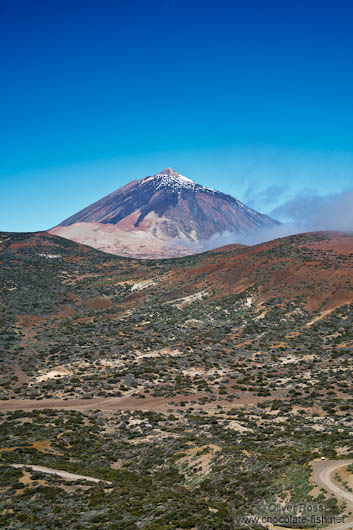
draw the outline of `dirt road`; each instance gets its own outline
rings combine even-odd
[[[43,473],[56,475],[66,480],[71,481],[84,480],[98,483],[103,482],[107,484],[111,484],[111,482],[96,478],[88,476],[76,474],[61,470],[58,470],[42,466],[37,465],[13,464],[9,464],[13,467],[18,468],[30,468],[35,471],[41,472]]]
[[[0,412],[19,410],[36,410],[48,408],[49,409],[64,409],[81,411],[94,410],[110,411],[121,410],[140,410],[163,411],[173,407],[173,404],[178,405],[181,401],[190,402],[194,402],[200,409],[204,408],[209,409],[216,408],[216,404],[221,405],[225,408],[232,408],[238,406],[253,404],[262,402],[271,399],[271,396],[267,397],[255,396],[251,393],[247,393],[241,398],[230,402],[222,399],[218,399],[203,406],[198,404],[198,400],[203,397],[207,397],[206,393],[199,392],[186,395],[181,394],[170,397],[154,397],[138,398],[130,396],[117,397],[84,399],[76,398],[66,400],[53,398],[37,400],[24,400],[18,399],[0,400]]]

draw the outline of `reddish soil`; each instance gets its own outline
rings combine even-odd
[[[92,309],[108,309],[112,307],[112,302],[109,297],[102,296],[104,297],[95,297],[84,299],[82,300],[82,304],[87,306]]]
[[[353,280],[352,276],[353,260],[353,237],[335,233],[312,233],[275,240],[251,247],[247,247],[232,255],[230,250],[218,257],[215,264],[213,252],[206,255],[201,265],[191,269],[176,269],[165,279],[160,282],[161,289],[168,292],[167,300],[184,296],[186,288],[196,293],[211,286],[215,298],[231,294],[237,294],[256,285],[259,293],[253,304],[258,305],[272,298],[278,298],[279,292],[284,302],[301,295],[306,303],[306,309],[311,312],[328,310],[349,303],[353,301]],[[140,296],[145,297],[143,292]]]
[[[171,397],[147,397],[144,399],[128,396],[124,397],[110,398],[74,399],[61,400],[57,399],[27,400],[19,400],[13,399],[0,401],[0,411],[25,410],[35,410],[49,408],[55,409],[86,410],[100,410],[104,411],[113,410],[140,410],[163,411],[178,405],[182,402],[196,402],[192,405],[205,410],[214,410],[218,404],[225,408],[231,408],[259,403],[282,396],[276,394],[266,397],[256,396],[249,392],[243,392],[241,397],[230,401],[219,399],[201,406],[198,402],[199,398],[207,397],[206,393],[199,392],[187,395],[178,395]]]
[[[224,245],[210,251],[211,253],[228,252],[240,249],[244,249],[249,248],[248,245],[236,244],[227,244],[229,245]]]

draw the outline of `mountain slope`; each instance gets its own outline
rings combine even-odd
[[[155,175],[133,181],[63,221],[51,232],[76,241],[85,243],[110,253],[136,257],[170,257],[191,254],[202,250],[202,242],[210,238],[213,234],[227,231],[237,233],[247,233],[262,227],[277,224],[274,220],[249,208],[236,199],[218,191],[200,185],[168,168]]]
[[[349,308],[353,303],[353,235],[327,232],[295,235],[251,247],[237,246],[171,260],[144,261],[110,255],[45,232],[23,234],[0,233],[0,328],[0,348],[11,372],[14,362],[26,367],[30,356],[33,366],[50,369],[58,362],[58,351],[67,359],[76,358],[80,362],[88,354],[96,359],[113,356],[120,358],[120,347],[123,343],[125,351],[149,353],[151,349],[167,347],[184,348],[185,342],[196,345],[209,341],[218,341],[218,328],[229,310],[240,325],[230,333],[230,345],[234,339],[233,333],[245,334],[242,326],[247,320],[262,321],[265,314],[269,337],[276,327],[290,328],[293,316],[302,320],[302,326],[320,320],[326,321],[331,312],[343,307]],[[207,341],[199,332],[200,325],[207,333]],[[217,307],[223,307],[225,312],[219,313]],[[307,335],[307,328],[303,327],[303,334]]]

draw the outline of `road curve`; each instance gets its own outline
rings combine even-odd
[[[13,467],[18,468],[31,468],[32,470],[44,473],[56,475],[66,480],[71,481],[84,480],[97,483],[103,482],[107,484],[111,484],[111,482],[104,480],[88,476],[71,473],[63,470],[59,470],[38,465],[18,464],[9,464]]]
[[[313,479],[317,484],[336,496],[337,499],[346,502],[350,507],[353,512],[353,493],[345,490],[336,482],[333,481],[334,474],[341,468],[346,467],[353,462],[353,458],[349,460],[337,460],[333,461],[327,460],[317,460],[313,462]]]
[[[312,462],[313,472],[313,481],[320,487],[324,489],[329,493],[331,493],[336,497],[338,501],[343,501],[347,503],[347,508],[353,512],[353,493],[345,490],[337,483],[333,481],[334,474],[342,467],[346,467],[353,462],[351,458],[350,460],[316,460]],[[343,523],[334,523],[324,527],[323,530],[353,530],[353,516],[349,516],[348,520]],[[270,530],[298,530],[290,528],[275,526],[271,524],[267,524]]]

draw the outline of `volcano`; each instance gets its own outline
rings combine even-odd
[[[51,233],[85,244],[106,252],[123,256],[147,258],[161,258],[182,256],[202,251],[207,240],[215,234],[227,231],[237,234],[249,233],[258,229],[275,225],[278,222],[250,208],[231,196],[201,185],[169,168],[167,168],[157,174],[133,181],[68,218],[52,229]]]

